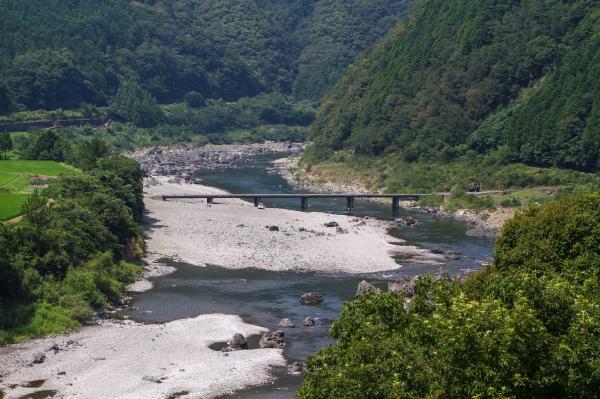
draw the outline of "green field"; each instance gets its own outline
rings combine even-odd
[[[67,174],[76,172],[76,168],[65,164],[51,161],[41,161],[19,160],[10,160],[6,161],[2,160],[0,163],[0,174],[12,173],[48,176],[56,176],[60,174]]]
[[[0,221],[7,220],[19,215],[21,211],[22,205],[26,202],[30,195],[22,194],[0,193]]]
[[[33,193],[36,188],[43,188],[43,186],[34,186],[31,179],[37,176],[44,177],[53,177],[63,174],[70,174],[74,173],[78,170],[72,166],[50,161],[3,160],[0,160],[0,221],[8,220],[20,214],[22,205],[26,202],[28,197]]]

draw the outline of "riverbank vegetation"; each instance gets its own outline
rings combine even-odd
[[[40,160],[3,161],[2,179],[10,184],[30,184],[30,173],[44,174],[44,181],[40,188],[26,196],[22,209],[22,219],[17,222],[0,224],[0,343],[8,343],[43,334],[62,332],[77,326],[90,317],[94,310],[119,301],[124,285],[134,280],[139,272],[138,267],[130,263],[142,255],[144,247],[141,226],[143,207],[142,179],[143,173],[135,161],[119,156],[111,156],[102,141],[94,137],[80,144],[66,143],[52,131],[45,131],[29,143],[29,156]],[[48,159],[75,164],[78,169]]]
[[[531,206],[507,223],[495,247],[493,263],[462,281],[424,277],[418,279],[414,296],[409,302],[403,293],[369,294],[347,304],[329,333],[338,342],[313,355],[308,362],[308,375],[298,397],[302,399],[330,397],[357,398],[453,398],[477,397],[500,398],[594,398],[600,389],[600,262],[600,193],[567,197],[546,206]]]

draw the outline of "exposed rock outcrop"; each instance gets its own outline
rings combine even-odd
[[[274,348],[281,349],[285,346],[284,337],[285,333],[279,330],[274,332],[268,332],[264,333],[259,342],[260,348]]]
[[[369,293],[379,293],[381,290],[364,280],[359,283],[357,288],[356,297],[359,297]]]
[[[324,300],[322,295],[318,293],[309,292],[302,295],[299,300],[301,304],[306,305],[317,305],[323,302]]]

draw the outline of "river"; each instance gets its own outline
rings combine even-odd
[[[386,287],[386,281],[398,274],[415,275],[437,271],[440,266],[417,264],[404,264],[400,271],[358,275],[331,275],[319,273],[275,272],[254,269],[234,270],[213,266],[203,268],[170,260],[163,261],[178,268],[175,273],[153,279],[155,289],[135,295],[135,305],[125,311],[131,319],[144,322],[159,323],[205,314],[215,313],[238,314],[246,322],[275,330],[281,318],[291,318],[297,327],[285,330],[287,345],[283,353],[288,361],[302,361],[315,352],[333,342],[326,334],[346,301],[353,298],[359,281],[365,279],[382,288]],[[478,267],[481,263],[490,259],[493,243],[489,240],[466,236],[466,226],[456,221],[403,211],[393,213],[390,206],[367,201],[356,201],[353,214],[387,219],[402,216],[415,216],[422,225],[416,229],[391,230],[392,235],[404,239],[410,244],[431,249],[460,252],[460,259],[444,264],[443,269],[452,274]],[[288,193],[295,191],[281,176],[269,173],[268,168],[272,160],[282,155],[258,156],[240,168],[200,172],[196,175],[208,185],[234,192],[253,193]],[[248,399],[252,398],[283,399],[293,398],[302,383],[302,377],[286,375],[286,369],[274,370],[278,380],[272,385],[241,392],[227,397]],[[325,199],[312,199],[308,211],[345,213],[345,200]],[[326,301],[319,306],[307,307],[298,302],[298,296],[307,291],[326,293]],[[264,201],[266,207],[299,208],[299,200],[276,199]],[[316,327],[302,327],[302,321],[307,315],[317,320]],[[257,339],[252,339],[250,345],[257,345]]]

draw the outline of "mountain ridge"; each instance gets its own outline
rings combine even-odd
[[[555,166],[589,172],[596,171],[599,165],[600,140],[598,110],[600,106],[600,71],[598,62],[600,7],[593,1],[564,2],[555,0],[543,4],[539,2],[461,1],[421,0],[413,6],[409,15],[351,66],[325,98],[310,132],[318,147],[312,150],[317,159],[325,159],[334,151],[343,149],[366,155],[396,154],[407,162],[450,162],[466,155],[469,151],[501,157],[508,162],[519,162],[539,166]],[[529,97],[522,96],[528,90]]]

